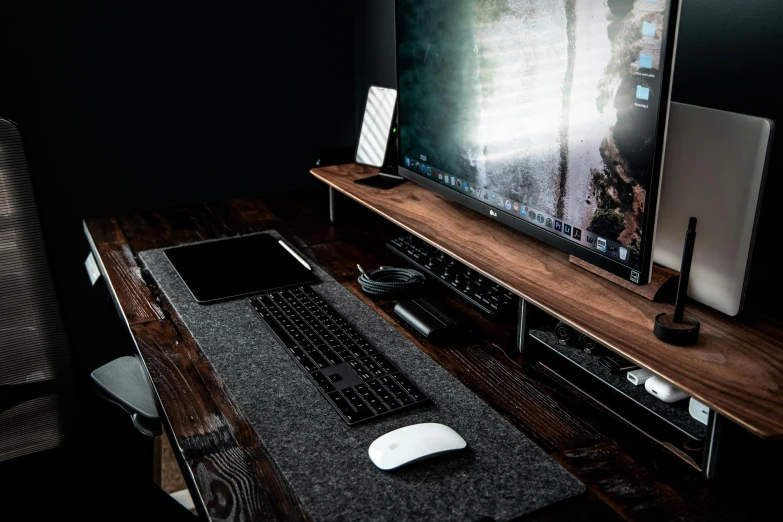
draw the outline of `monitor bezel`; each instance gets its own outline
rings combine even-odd
[[[399,26],[397,22],[398,0],[394,1],[395,46],[395,70],[397,87],[396,138],[398,174],[406,179],[485,215],[512,228],[544,242],[639,286],[647,284],[651,281],[652,274],[654,239],[665,151],[677,41],[681,10],[681,0],[667,0],[670,14],[665,38],[663,44],[664,56],[671,57],[663,62],[662,77],[655,150],[647,201],[647,214],[642,233],[642,263],[638,270],[596,252],[518,217],[514,216],[499,208],[472,198],[405,168],[404,163],[404,154],[401,148],[401,128],[399,124],[399,110],[401,95],[399,88]],[[637,283],[633,277],[634,271],[639,274]]]

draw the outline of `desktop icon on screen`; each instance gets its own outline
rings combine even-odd
[[[653,66],[653,57],[649,55],[645,55],[644,53],[640,54],[639,62],[639,66],[640,68],[651,69]]]
[[[454,186],[455,184],[455,177],[453,176],[450,177],[451,181],[451,185]]]
[[[426,174],[427,170],[427,166],[425,164],[421,164],[420,172],[423,174]]]
[[[428,166],[427,169],[427,175],[430,176],[432,175],[432,167]]]
[[[405,157],[405,163],[404,163],[406,167],[409,167],[411,163],[411,161],[409,157]]]
[[[547,218],[546,221],[546,227],[551,228],[553,228],[553,221],[551,218]]]
[[[562,222],[558,220],[555,220],[554,223],[554,227],[556,231],[561,232],[562,232]]]
[[[572,232],[572,228],[571,225],[567,224],[564,224],[563,227],[563,233],[568,236],[570,236]]]
[[[512,204],[510,200],[506,200],[505,203],[505,207],[507,210],[511,210],[512,208]]]
[[[538,223],[543,225],[545,221],[545,217],[541,214],[538,214],[537,219]]]
[[[606,252],[607,246],[606,239],[599,237],[597,239],[597,249],[602,252]]]
[[[458,179],[457,178],[456,185],[457,187],[462,188],[462,180]]]
[[[531,209],[531,210],[528,211],[528,216],[531,220],[535,220],[536,218],[536,212]]]
[[[520,214],[523,216],[527,216],[528,212],[528,207],[524,206],[521,206],[520,209]]]
[[[641,86],[642,85],[638,85],[637,87],[636,94],[636,98],[638,99],[645,100],[649,100],[650,90],[650,88]]]
[[[439,172],[438,175],[438,179],[441,181],[443,181],[443,172]]]
[[[620,246],[619,251],[620,258],[622,261],[626,261],[628,256],[628,250],[625,248]]]
[[[573,227],[573,231],[572,236],[574,240],[581,241],[581,229],[577,228],[578,227]]]
[[[655,23],[647,22],[643,22],[642,35],[646,37],[655,37],[657,30],[657,26]]]
[[[520,207],[519,203],[514,202],[512,206],[515,213],[518,213],[520,209]]]

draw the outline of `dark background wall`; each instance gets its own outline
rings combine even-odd
[[[783,58],[783,4],[775,0],[756,0],[752,2],[738,2],[734,0],[681,0],[683,4],[674,80],[673,101],[770,118],[777,123],[779,132],[774,144],[762,206],[749,286],[748,305],[783,319],[783,307],[779,303],[783,288],[783,279],[777,273],[778,258],[775,254],[779,239],[776,207],[783,191],[783,181],[779,173],[783,167],[783,138],[779,129],[783,126],[783,98],[778,77]],[[356,95],[357,119],[361,117],[367,86],[371,84],[396,86],[394,58],[394,0],[365,0],[356,4]]]
[[[51,263],[75,356],[82,362],[81,373],[95,368],[97,360],[89,355],[109,351],[105,339],[96,338],[98,318],[92,314],[83,263],[88,251],[80,221],[85,217],[273,192],[279,193],[319,185],[308,173],[318,150],[355,145],[353,0],[302,0],[286,2],[178,0],[129,2],[62,0],[41,3],[11,0],[0,3],[0,46],[1,52],[0,115],[17,123],[23,135]]]
[[[307,173],[318,150],[354,145],[369,84],[394,86],[394,0],[309,0],[297,2],[207,2],[203,0],[123,3],[72,1],[40,3],[16,1],[0,5],[3,79],[0,83],[0,115],[18,122],[25,138],[53,266],[67,315],[79,317],[75,275],[83,276],[83,243],[80,221],[86,216],[318,186]],[[783,104],[774,75],[783,59],[783,5],[775,1],[688,0],[684,3],[673,96],[676,101],[768,117],[783,125]],[[783,286],[776,274],[776,200],[783,189],[780,178],[783,138],[774,147],[753,263],[749,302],[780,317],[782,308],[777,302]]]

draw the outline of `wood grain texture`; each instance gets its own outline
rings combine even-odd
[[[312,170],[314,176],[519,295],[561,320],[632,361],[657,373],[735,422],[761,437],[782,438],[783,431],[783,329],[777,329],[774,336],[750,328],[740,320],[733,319],[697,303],[690,303],[686,311],[702,321],[701,338],[695,346],[684,348],[667,345],[653,335],[653,320],[658,313],[672,310],[671,306],[652,302],[571,264],[567,254],[505,226],[413,183],[407,183],[390,190],[380,191],[353,183],[357,179],[371,174],[374,169],[353,165],[343,165]]]
[[[241,200],[137,213],[112,220],[87,220],[97,246],[126,245],[133,254],[148,248],[171,246],[192,240],[225,237],[276,228],[443,367],[586,483],[589,493],[529,514],[523,520],[655,520],[681,514],[686,518],[701,518],[700,513],[715,511],[717,519],[737,518],[745,513],[731,506],[742,501],[713,492],[697,473],[661,445],[633,429],[595,401],[515,350],[515,323],[491,321],[438,286],[432,289],[472,324],[478,336],[465,346],[437,347],[403,324],[392,312],[392,301],[375,301],[362,294],[356,282],[356,262],[368,268],[400,263],[384,246],[384,242],[403,233],[398,227],[374,215],[336,227],[328,223],[326,192],[279,198]],[[159,396],[163,420],[189,487],[202,515],[215,520],[307,519],[307,514],[233,398],[153,280],[145,280],[149,297],[163,312],[166,318],[134,324],[130,329]],[[104,258],[109,263],[128,263],[128,255]],[[119,302],[132,299],[122,288],[114,288]],[[115,279],[120,286],[130,284],[124,279]]]
[[[141,270],[136,261],[130,248],[127,244],[107,244],[97,246],[98,251],[110,283],[119,295],[117,297],[126,319],[129,325],[159,320],[164,318],[163,312],[155,301],[141,274]]]
[[[309,517],[229,392],[197,345],[152,281],[148,287],[127,241],[130,235],[136,245],[166,246],[204,237],[224,237],[236,234],[211,213],[207,206],[195,206],[188,209],[175,209],[159,212],[146,212],[114,219],[85,221],[85,225],[104,265],[116,299],[129,324],[136,346],[155,387],[164,425],[173,445],[195,504],[200,513],[212,520],[309,520]]]
[[[248,421],[208,361],[200,351],[190,335],[170,321],[158,321],[133,326],[132,331],[141,355],[153,382],[177,450],[186,463],[203,507],[212,520],[307,520],[307,515]]]

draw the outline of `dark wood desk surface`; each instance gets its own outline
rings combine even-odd
[[[589,493],[528,515],[525,520],[599,519],[604,520],[738,519],[748,516],[739,500],[719,495],[686,463],[621,420],[539,364],[514,352],[514,324],[494,324],[452,297],[445,297],[485,334],[483,341],[464,347],[435,347],[398,322],[392,312],[393,302],[368,300],[358,289],[356,263],[366,268],[400,263],[384,246],[384,241],[404,233],[401,229],[368,211],[344,225],[333,226],[329,221],[326,188],[318,192],[231,201],[85,220],[85,230],[120,311],[128,325],[160,400],[164,424],[200,514],[219,520],[309,519],[306,513],[259,438],[209,362],[137,259],[138,251],[206,239],[232,236],[276,228],[328,272],[516,426],[586,484]],[[204,506],[201,491],[216,500]]]

